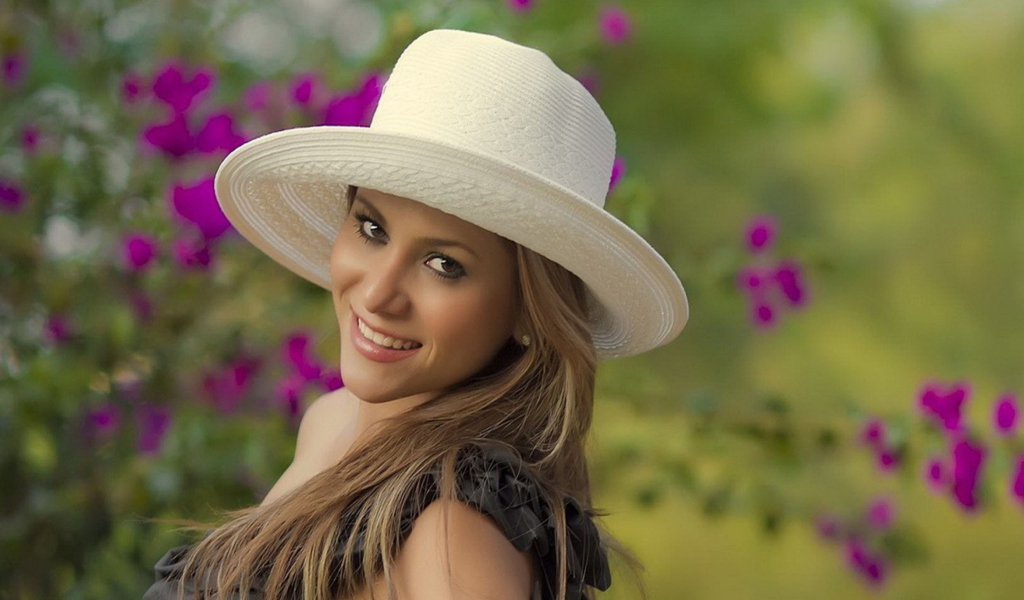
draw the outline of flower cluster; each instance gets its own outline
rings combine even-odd
[[[795,259],[787,258],[775,261],[767,258],[766,253],[772,247],[778,227],[775,219],[767,214],[753,218],[748,224],[746,230],[746,245],[756,260],[740,268],[737,277],[737,285],[746,298],[750,319],[758,327],[764,329],[772,328],[778,323],[779,313],[785,307],[797,311],[808,304],[808,292],[801,266]]]

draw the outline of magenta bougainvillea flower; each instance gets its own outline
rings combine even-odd
[[[975,512],[978,508],[977,489],[981,472],[983,468],[987,453],[985,447],[972,441],[967,437],[961,437],[955,441],[952,454],[953,458],[952,473],[952,491],[955,499],[967,512]]]
[[[1019,419],[1019,405],[1017,396],[1012,393],[1006,393],[997,400],[994,407],[993,414],[994,426],[997,433],[1002,436],[1011,436],[1016,433]]]
[[[235,412],[238,406],[251,386],[252,379],[259,372],[262,362],[258,357],[241,356],[237,358],[224,368],[218,371],[207,373],[203,379],[203,389],[209,399],[222,414],[231,414]]]
[[[746,235],[745,235],[747,246],[752,253],[759,253],[765,251],[771,247],[775,237],[778,227],[776,219],[770,215],[758,215],[751,219],[746,228]]]
[[[800,265],[791,259],[785,259],[779,264],[775,271],[775,280],[786,299],[788,300],[791,307],[800,307],[806,304],[806,296],[802,273]]]
[[[64,315],[60,313],[54,313],[48,316],[44,329],[44,335],[46,340],[53,345],[59,345],[68,341],[72,336],[72,332],[68,318]]]
[[[313,356],[309,346],[311,337],[305,332],[296,332],[286,338],[284,346],[284,359],[289,366],[308,380],[320,380],[323,369],[321,363]]]
[[[816,516],[815,521],[816,529],[820,537],[828,541],[837,541],[841,538],[842,532],[842,524],[836,516],[823,514]]]
[[[347,92],[336,96],[328,101],[321,124],[326,125],[361,126],[369,126],[376,108],[385,79],[384,75],[374,72],[365,76],[360,85],[354,92]]]
[[[188,269],[206,270],[209,269],[212,261],[212,252],[210,242],[204,239],[195,239],[191,237],[184,237],[174,241],[172,245],[172,250],[175,261],[181,268]]]
[[[122,243],[122,257],[124,266],[130,271],[139,272],[144,270],[157,257],[158,245],[156,239],[150,235],[142,233],[131,233],[124,237]]]
[[[20,211],[23,207],[25,199],[25,195],[15,182],[0,178],[0,209],[6,212],[13,213]]]
[[[615,188],[623,175],[625,171],[625,166],[624,161],[621,157],[617,156],[614,159],[610,179],[608,193],[611,193]]]
[[[117,404],[112,402],[108,402],[92,408],[87,411],[86,416],[86,421],[91,432],[103,438],[109,438],[119,430],[121,425],[121,411]]]
[[[891,527],[895,518],[895,509],[891,499],[883,497],[874,499],[868,506],[866,514],[866,521],[872,528],[880,530],[886,530]]]
[[[632,36],[632,23],[629,17],[623,9],[616,5],[605,5],[600,9],[598,18],[600,32],[604,41],[611,44],[618,44],[626,41]]]
[[[847,542],[846,547],[848,564],[866,581],[873,586],[878,586],[885,582],[887,569],[883,556],[872,553],[862,541],[855,537],[851,537]]]
[[[188,184],[174,183],[171,194],[171,213],[178,216],[182,221],[196,226],[206,240],[217,239],[226,232],[233,229],[230,222],[223,213],[216,199],[214,188],[214,177],[208,176]]]
[[[900,453],[891,448],[883,447],[877,450],[876,456],[877,464],[880,469],[887,472],[894,472],[899,468],[902,462]]]
[[[1024,504],[1024,454],[1018,454],[1012,462],[1012,473],[1010,481],[1010,489],[1011,497],[1015,499],[1018,503]]]
[[[340,370],[336,369],[324,370],[321,376],[321,383],[326,391],[333,391],[345,386]]]
[[[150,126],[144,129],[142,137],[145,142],[161,151],[172,159],[180,159],[194,150],[196,142],[195,137],[190,130],[186,115],[182,113],[173,113],[168,121]]]
[[[956,382],[946,390],[941,383],[932,381],[926,384],[918,394],[918,406],[925,418],[940,425],[949,433],[961,432],[963,428],[962,417],[963,406],[970,398],[972,388],[968,382]]]
[[[933,456],[926,461],[924,469],[924,478],[930,490],[934,492],[943,492],[947,489],[948,483],[948,479],[947,470],[942,458]]]
[[[270,99],[272,88],[272,84],[267,81],[260,81],[247,88],[243,93],[243,104],[247,110],[254,112],[259,112],[264,110],[267,106]]]
[[[869,447],[874,449],[878,449],[884,446],[886,430],[884,421],[876,416],[867,420],[861,429],[860,441]]]
[[[146,82],[142,76],[134,72],[130,72],[125,74],[121,81],[121,97],[124,102],[130,104],[140,101],[146,95]]]
[[[288,417],[294,419],[298,417],[302,412],[301,399],[304,391],[308,385],[308,380],[300,373],[290,373],[279,381],[276,385],[276,395],[278,402],[282,404]]]
[[[172,418],[172,414],[169,408],[164,406],[150,403],[142,403],[136,407],[135,415],[138,432],[137,439],[137,452],[148,455],[156,454],[160,451],[164,437],[170,426]]]
[[[531,9],[533,5],[533,0],[506,0],[507,6],[514,12],[520,13],[525,12]]]
[[[4,56],[2,60],[2,73],[4,84],[9,87],[17,87],[22,83],[24,76],[27,59],[23,51],[19,49]]]
[[[221,151],[230,152],[245,142],[246,138],[235,130],[233,117],[228,112],[220,112],[211,115],[197,134],[195,140],[196,149],[203,153],[213,153]]]
[[[21,129],[20,141],[21,147],[23,151],[29,154],[33,153],[38,149],[39,135],[39,131],[37,127],[32,125],[26,125]]]
[[[201,68],[190,77],[186,76],[185,67],[175,60],[167,62],[154,78],[152,89],[154,95],[166,104],[176,113],[184,113],[208,90],[213,86],[214,76],[211,70]]]
[[[592,96],[597,98],[601,90],[601,82],[600,75],[597,70],[588,67],[577,75],[577,79]]]
[[[129,299],[136,317],[143,323],[147,323],[151,321],[153,314],[153,303],[142,290],[134,290],[130,295]]]
[[[318,76],[314,73],[303,73],[296,76],[292,81],[289,90],[289,97],[294,105],[302,107],[309,107],[315,103],[315,99],[319,94],[321,86]]]

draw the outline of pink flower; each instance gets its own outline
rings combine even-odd
[[[852,537],[847,543],[846,547],[848,564],[853,568],[855,572],[871,585],[877,587],[886,580],[887,570],[882,556],[873,554],[861,540]]]
[[[195,149],[195,138],[191,132],[185,115],[181,113],[173,113],[168,121],[150,126],[143,130],[142,139],[149,144],[165,153],[169,157],[176,160],[187,155]]]
[[[614,159],[611,174],[608,193],[610,193],[614,190],[625,171],[625,165],[623,159],[617,155]]]
[[[900,454],[892,449],[883,447],[883,448],[878,449],[876,457],[878,466],[882,471],[891,472],[899,468],[901,462],[901,458]]]
[[[269,102],[272,86],[270,82],[266,81],[261,81],[250,86],[243,94],[243,102],[247,110],[254,112],[259,112],[264,110],[267,106]]]
[[[276,390],[277,400],[284,406],[287,417],[294,418],[301,414],[301,397],[308,384],[308,380],[300,373],[291,373],[277,383]]]
[[[203,382],[203,388],[207,395],[215,404],[222,414],[233,414],[249,388],[252,378],[260,370],[261,362],[259,358],[242,356],[237,358],[223,370],[205,375]]]
[[[886,430],[885,429],[885,423],[882,419],[876,418],[871,418],[865,424],[861,433],[861,442],[870,447],[876,449],[882,448],[884,444]]]
[[[22,51],[19,49],[3,57],[2,62],[2,71],[4,83],[9,87],[15,87],[21,84],[24,76],[26,59]]]
[[[308,380],[319,380],[322,372],[322,367],[310,351],[309,346],[310,341],[309,336],[306,332],[295,332],[286,339],[284,347],[284,359],[293,369]]]
[[[24,202],[24,195],[21,189],[14,182],[0,178],[0,210],[10,213],[18,212],[23,208]]]
[[[1011,496],[1017,501],[1024,505],[1024,454],[1019,454],[1013,462],[1013,472],[1011,480]]]
[[[134,233],[125,237],[122,243],[122,256],[125,267],[130,271],[139,272],[143,271],[152,261],[156,257],[157,251],[157,242],[152,236],[141,233]]]
[[[632,33],[632,26],[630,18],[620,7],[613,5],[606,5],[600,9],[599,18],[599,24],[601,35],[606,42],[612,44],[618,44],[624,42],[630,38]]]
[[[746,231],[746,236],[747,244],[750,250],[755,253],[760,253],[770,248],[775,238],[778,227],[776,219],[770,215],[760,215],[755,217],[747,224]]]
[[[34,153],[37,148],[39,139],[39,131],[37,127],[29,125],[21,129],[21,148],[27,153]]]
[[[121,83],[121,97],[125,103],[132,104],[142,99],[146,93],[145,82],[141,76],[135,73],[126,73]]]
[[[820,515],[815,518],[816,527],[819,536],[828,541],[837,541],[841,536],[841,523],[837,517],[830,515]]]
[[[102,437],[107,438],[111,436],[119,430],[121,423],[121,415],[119,407],[114,403],[108,402],[88,410],[86,414],[87,424],[92,432]]]
[[[528,11],[532,8],[533,0],[506,0],[508,6],[511,11],[515,12],[520,13]]]
[[[134,313],[140,322],[146,323],[151,320],[153,313],[153,305],[151,301],[144,292],[137,290],[130,295],[130,300]]]
[[[595,98],[598,96],[601,89],[600,75],[594,68],[589,68],[577,75],[577,79],[588,91]]]
[[[59,313],[54,313],[49,316],[46,322],[44,330],[44,335],[47,341],[53,345],[59,345],[68,341],[72,336],[72,332],[67,317]]]
[[[309,107],[313,102],[318,93],[320,86],[316,75],[312,73],[303,73],[295,78],[292,82],[290,89],[290,96],[293,103],[298,106],[305,107]]]
[[[156,97],[167,104],[176,113],[183,113],[191,107],[194,101],[200,98],[213,85],[214,79],[212,72],[206,69],[200,69],[190,77],[186,77],[184,67],[174,59],[166,64],[154,79],[152,91]]]
[[[378,74],[374,73],[365,77],[358,90],[340,95],[328,101],[321,125],[368,126],[371,122],[383,87],[384,77]]]
[[[1014,434],[1018,425],[1019,415],[1018,400],[1015,394],[1007,393],[997,400],[993,413],[993,418],[997,434],[1004,436],[1009,436]]]
[[[933,492],[941,492],[945,491],[947,484],[946,466],[945,468],[943,461],[940,457],[932,457],[925,463],[924,476],[926,481]]]
[[[207,154],[222,151],[232,151],[246,141],[245,137],[235,130],[232,116],[224,111],[209,116],[206,122],[196,136],[196,147],[199,151]]]
[[[806,298],[805,287],[802,279],[801,268],[799,264],[789,258],[782,261],[775,271],[775,279],[784,295],[792,307],[799,307],[806,304]]]
[[[926,384],[919,393],[918,406],[924,417],[939,424],[949,433],[956,433],[963,430],[963,424],[961,418],[963,406],[970,398],[972,388],[968,382],[956,382],[948,390],[944,390],[942,384],[933,381]]]
[[[169,408],[162,406],[143,402],[137,409],[135,413],[138,431],[137,444],[137,449],[140,453],[150,455],[158,453],[162,445],[163,439],[171,424],[171,413]]]
[[[876,529],[885,530],[892,526],[895,516],[895,510],[891,500],[887,498],[879,498],[874,500],[869,504],[866,517],[869,525]]]
[[[777,323],[777,317],[774,309],[770,302],[762,298],[755,298],[751,304],[751,318],[756,326],[765,330],[773,328]]]
[[[174,257],[176,262],[181,268],[188,269],[198,269],[205,270],[209,268],[212,260],[211,247],[209,241],[202,239],[197,240],[192,238],[181,238],[174,241],[172,247]]]
[[[967,437],[962,437],[954,442],[952,475],[953,483],[952,491],[955,499],[967,512],[975,512],[978,508],[977,487],[979,483],[979,477],[983,467],[987,452],[984,446],[975,443]]]
[[[340,370],[336,369],[331,370],[326,370],[321,373],[321,382],[325,390],[329,392],[344,387],[344,382]]]
[[[182,222],[191,224],[196,226],[202,234],[205,240],[217,239],[233,227],[221,209],[214,192],[214,177],[208,176],[195,181],[190,184],[175,183],[172,188],[171,199],[172,214],[176,215]]]

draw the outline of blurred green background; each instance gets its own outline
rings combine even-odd
[[[145,130],[167,119],[159,101],[144,92],[171,60],[215,79],[189,109],[193,135],[208,116],[226,110],[246,139],[281,127],[320,124],[324,112],[301,106],[294,94],[300,74],[314,74],[321,101],[358,90],[372,72],[386,73],[406,44],[425,30],[443,26],[492,33],[546,51],[561,68],[587,82],[616,129],[621,175],[612,184],[606,208],[646,237],[675,268],[689,294],[691,318],[678,340],[645,355],[601,364],[591,451],[596,505],[612,513],[602,523],[645,562],[649,598],[1011,598],[1024,584],[1015,562],[1024,550],[1024,505],[1009,490],[1021,444],[992,431],[995,398],[1022,390],[1024,231],[1024,4],[1013,0],[633,0],[616,4],[585,2],[283,0],[279,2],[55,0],[11,3],[0,12],[4,81],[0,94],[0,511],[0,598],[138,598],[153,580],[152,563],[184,537],[144,521],[157,516],[197,517],[258,502],[289,463],[302,406],[337,384],[337,332],[329,296],[264,257],[237,235],[203,237],[213,260],[202,266],[194,217],[176,215],[174,185],[190,186],[212,175],[227,148],[172,153],[145,140]],[[925,481],[924,461],[947,450],[948,437],[925,423],[916,406],[921,387],[930,380],[971,382],[964,420],[991,452],[980,477],[981,509],[969,511]],[[747,265],[769,266],[784,258],[800,265],[805,305],[778,311],[770,328],[754,320],[737,274]],[[851,565],[842,542],[822,536],[819,519],[826,513],[864,532],[887,574],[876,585]],[[868,418],[882,419],[901,461],[885,470],[859,437]],[[753,218],[766,215],[778,225],[770,248],[754,253],[745,237]],[[156,256],[126,267],[126,235],[152,235]],[[885,527],[864,528],[864,508],[882,497],[896,515]],[[615,564],[607,599],[639,597]],[[274,90],[267,109],[252,109],[260,82]],[[131,99],[123,84],[136,75],[144,93]]]

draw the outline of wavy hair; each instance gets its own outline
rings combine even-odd
[[[555,518],[555,553],[559,577],[557,600],[565,600],[567,575],[566,517],[561,495],[570,495],[589,516],[600,518],[609,513],[592,507],[585,443],[592,421],[597,360],[588,323],[587,297],[584,282],[565,268],[528,248],[504,239],[516,251],[517,306],[532,343],[524,347],[510,339],[487,366],[473,376],[445,390],[435,398],[382,423],[377,433],[354,445],[343,459],[267,505],[216,512],[216,522],[175,519],[151,519],[194,531],[212,530],[191,548],[178,585],[178,599],[185,598],[185,581],[217,581],[209,590],[224,599],[236,585],[241,600],[245,600],[259,568],[268,573],[262,585],[267,598],[284,598],[289,591],[300,592],[302,598],[347,598],[365,588],[375,600],[374,583],[380,573],[394,599],[393,563],[401,544],[401,513],[422,477],[437,464],[440,468],[439,500],[455,500],[455,461],[461,449],[482,442],[499,443],[514,451],[539,486]],[[643,598],[647,598],[640,560],[596,520],[603,547],[617,554],[628,567]],[[365,528],[365,544],[359,561],[350,536],[339,561],[334,557],[345,522]],[[350,210],[356,186],[346,186],[346,213]],[[206,586],[196,586],[196,600],[208,598]],[[588,597],[596,600],[599,590],[585,585]],[[388,444],[372,443],[372,439],[388,439]]]

